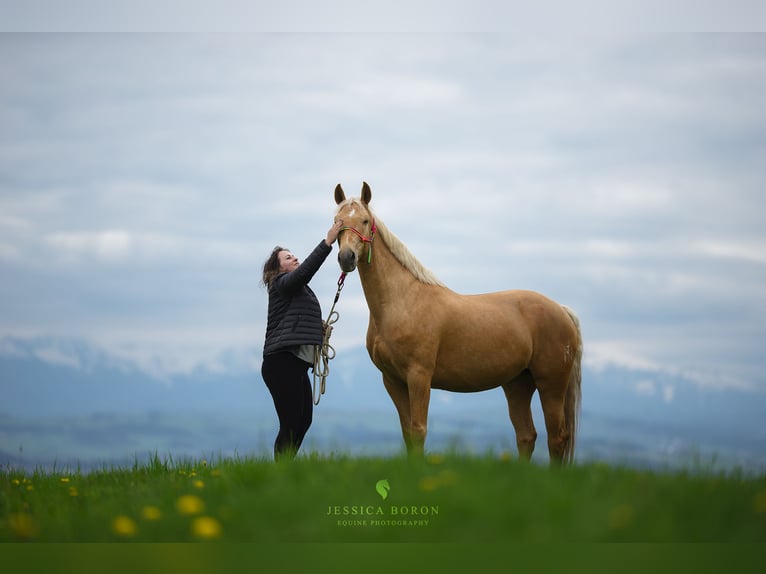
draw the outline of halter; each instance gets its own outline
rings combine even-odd
[[[314,405],[318,405],[326,389],[326,380],[330,372],[329,361],[335,357],[336,351],[329,343],[333,325],[339,320],[339,314],[335,309],[345,282],[346,273],[342,272],[337,283],[337,290],[333,304],[327,319],[324,323],[323,343],[315,347],[313,374],[313,382],[312,397]],[[364,242],[369,244],[368,257],[368,264],[371,264],[372,245],[377,228],[373,219],[370,237],[367,237],[354,227],[343,227],[341,231],[350,230]],[[319,388],[316,387],[319,380]]]
[[[363,243],[369,243],[368,256],[368,264],[371,264],[371,260],[372,252],[373,242],[377,228],[373,218],[371,229],[371,234],[368,238],[355,228],[353,227],[344,227],[340,230],[343,231],[348,230],[352,232],[360,238]]]

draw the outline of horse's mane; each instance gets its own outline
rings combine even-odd
[[[386,244],[394,257],[422,283],[440,286],[445,286],[435,275],[432,271],[425,267],[410,251],[407,247],[396,235],[391,232],[383,222],[371,213],[377,227],[377,232]]]
[[[422,283],[446,287],[443,283],[413,255],[407,247],[372,211],[366,204],[365,206],[376,226],[379,238],[383,240],[395,258]],[[359,205],[359,202],[354,199],[350,199],[346,202],[353,202]]]

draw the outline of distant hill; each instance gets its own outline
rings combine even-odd
[[[255,442],[266,453],[276,424],[271,400],[258,371],[235,367],[214,373],[204,370],[160,379],[81,341],[41,339],[7,339],[0,343],[0,462],[17,463],[19,443],[26,441],[27,461],[31,458],[32,431],[55,433],[57,424],[79,425],[82,442],[75,441],[61,451],[44,448],[39,452],[89,451],[102,460],[120,440],[118,421],[124,433],[139,438],[132,443],[150,449],[152,444],[185,452],[196,447],[211,450],[252,449]],[[729,464],[766,465],[766,427],[761,423],[766,409],[766,394],[752,392],[704,389],[681,376],[616,367],[596,369],[583,368],[583,411],[578,452],[586,457],[634,462],[671,460],[678,452],[687,457],[714,455]],[[378,373],[362,347],[342,352],[332,361],[328,389],[317,410],[309,440],[315,448],[366,451],[396,451],[401,445],[398,419]],[[481,393],[461,394],[433,391],[429,423],[429,446],[516,451],[503,392],[498,389]],[[544,425],[537,399],[533,400],[534,414],[540,435],[536,456],[546,457]],[[98,428],[114,442],[95,446]],[[186,445],[177,437],[186,435],[197,437]],[[253,356],[260,357],[260,349],[252,349]],[[57,349],[53,355],[45,349]]]

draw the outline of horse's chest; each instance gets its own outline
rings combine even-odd
[[[426,351],[424,347],[407,338],[386,337],[378,335],[368,340],[368,350],[371,358],[376,367],[384,374],[392,378],[405,379],[408,371],[411,367],[424,361],[430,362],[423,356]]]

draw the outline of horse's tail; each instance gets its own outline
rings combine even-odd
[[[579,425],[580,412],[581,408],[581,363],[583,347],[582,338],[579,319],[573,310],[563,305],[563,307],[575,326],[577,334],[576,348],[571,350],[574,352],[574,360],[570,372],[565,402],[565,421],[566,431],[569,438],[563,456],[563,463],[571,463],[574,458],[576,436]]]

